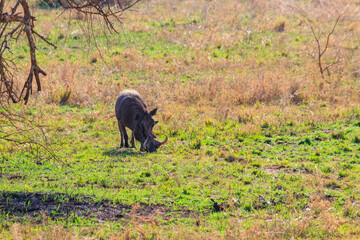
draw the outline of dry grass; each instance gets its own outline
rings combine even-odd
[[[331,75],[322,80],[318,70],[316,60],[310,56],[315,50],[315,43],[312,38],[309,28],[298,15],[304,9],[310,18],[316,18],[319,30],[327,32],[335,15],[334,10],[325,14],[317,9],[325,4],[327,8],[334,9],[324,2],[300,3],[296,6],[272,2],[258,1],[241,3],[233,1],[200,2],[194,10],[191,1],[167,3],[160,1],[152,1],[139,6],[140,14],[127,13],[124,27],[134,32],[150,32],[152,27],[138,22],[163,22],[173,19],[175,28],[170,32],[166,27],[155,34],[155,38],[149,41],[161,41],[186,47],[181,56],[172,53],[155,57],[144,54],[136,47],[139,43],[109,58],[111,70],[106,67],[99,69],[90,62],[94,59],[100,62],[99,53],[94,52],[88,64],[67,61],[50,63],[43,98],[46,103],[58,103],[66,92],[71,91],[67,104],[86,105],[93,105],[100,102],[109,103],[114,100],[121,89],[130,87],[138,89],[152,103],[161,102],[164,106],[168,105],[225,107],[231,109],[235,109],[244,104],[250,107],[258,102],[275,106],[289,106],[303,104],[327,103],[344,107],[358,104],[360,100],[358,77],[359,55],[355,45],[359,38],[358,27],[349,16],[357,17],[354,3],[350,1],[338,1],[346,12],[334,35],[332,36],[327,61],[331,61],[335,55],[341,55],[342,61],[331,69]],[[247,38],[247,31],[257,32],[277,29],[286,23],[286,28],[283,33],[277,33],[271,38],[265,36],[260,39],[250,40],[250,46],[262,43],[251,54],[240,57],[235,56],[234,48],[244,48],[238,45]],[[227,57],[214,57],[212,53],[216,47],[224,51],[234,52]],[[276,56],[264,59],[260,55],[261,51],[282,52],[283,57]],[[285,43],[291,39],[290,34],[308,39],[295,45]],[[135,82],[128,75],[139,71],[146,73],[146,77]],[[180,24],[200,12],[201,23]],[[115,82],[107,79],[112,71],[121,72],[121,81]],[[44,34],[51,32],[51,28],[42,22]],[[250,14],[253,23],[244,24],[244,18]],[[293,53],[299,57],[294,63],[288,55]],[[185,82],[178,80],[187,76],[189,80]],[[268,22],[274,14],[278,14],[277,18]],[[164,79],[164,74],[172,79]],[[277,4],[281,6],[280,10],[276,8]],[[297,16],[297,20],[292,20],[293,16]],[[345,3],[352,7],[345,7]]]
[[[89,56],[88,60],[82,61],[83,50],[69,48],[68,43],[61,46],[65,56],[76,56],[80,60],[67,59],[63,61],[53,58],[46,69],[48,74],[44,83],[44,89],[31,104],[66,104],[82,106],[90,106],[102,104],[108,106],[113,104],[119,92],[126,88],[133,88],[139,91],[150,107],[160,107],[161,118],[175,128],[179,128],[195,118],[201,122],[210,119],[224,120],[228,119],[237,120],[245,124],[244,131],[256,132],[264,121],[275,125],[286,122],[323,122],[346,117],[347,112],[360,104],[359,73],[360,56],[357,44],[360,40],[359,26],[354,20],[358,14],[359,6],[353,1],[337,1],[339,5],[335,7],[324,2],[301,2],[295,5],[291,5],[278,1],[211,1],[201,1],[194,6],[191,2],[176,1],[171,3],[161,0],[145,2],[137,6],[137,11],[127,13],[124,17],[124,31],[145,34],[155,32],[152,23],[172,26],[158,28],[153,35],[140,39],[120,36],[126,43],[124,49],[118,49],[115,42],[111,40],[99,48],[87,46],[87,39],[80,30],[73,30],[74,24],[68,22],[76,16],[72,14],[62,16],[63,22],[42,23],[43,34],[51,33],[51,29],[61,29],[60,33],[68,38],[75,34],[80,36],[80,48],[84,47]],[[306,12],[309,18],[316,20],[315,30],[325,32],[330,30],[336,15],[340,10],[344,12],[340,22],[331,38],[330,46],[323,61],[331,61],[337,56],[341,56],[341,61],[330,69],[329,75],[322,79],[315,59],[316,43],[302,13]],[[149,53],[143,50],[148,48],[146,41],[154,45],[159,41],[164,44],[164,48]],[[166,46],[174,46],[181,50],[167,51]],[[284,32],[274,30],[284,23]],[[329,10],[326,14],[322,11],[324,3]],[[229,52],[228,57],[222,56],[224,52]]]

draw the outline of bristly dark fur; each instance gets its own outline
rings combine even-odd
[[[132,130],[131,146],[135,146],[134,138],[141,143],[140,151],[147,151],[151,152],[155,150],[162,145],[158,141],[154,140],[155,136],[152,131],[153,128],[156,123],[153,119],[152,116],[156,114],[157,108],[149,112],[146,105],[141,97],[137,91],[133,90],[123,90],[120,94],[116,102],[115,107],[115,114],[118,122],[118,126],[121,134],[121,140],[120,147],[129,147],[128,140],[128,136],[125,127],[126,127]],[[144,145],[145,141],[147,146]]]

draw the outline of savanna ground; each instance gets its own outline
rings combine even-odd
[[[358,1],[348,0],[326,1],[239,1],[231,0],[197,1],[177,1],[153,0],[141,2],[123,16],[124,26],[117,25],[120,34],[110,35],[104,33],[101,21],[93,21],[91,34],[88,20],[82,15],[34,7],[37,29],[59,48],[55,49],[39,41],[39,64],[49,75],[43,80],[43,92],[33,94],[28,105],[12,105],[13,109],[42,125],[44,133],[28,129],[32,136],[25,133],[19,139],[29,140],[35,134],[36,141],[48,146],[56,155],[55,159],[41,148],[31,145],[18,145],[0,140],[0,239],[98,239],[102,238],[123,239],[139,238],[150,239],[167,239],[310,238],[358,238],[360,234],[360,106],[360,51],[360,6]],[[169,142],[155,153],[143,153],[137,149],[118,149],[120,138],[114,115],[114,105],[118,92],[129,88],[138,90],[150,108],[160,108],[155,119],[160,121],[153,130],[160,140],[169,135]],[[315,34],[321,35],[320,44],[323,50],[327,36],[340,13],[340,18],[322,60],[323,68],[330,65],[322,78],[318,65],[316,42],[307,18],[311,19]],[[28,54],[24,38],[12,49],[19,68],[27,68]],[[11,129],[11,123],[1,119],[1,132]],[[19,81],[24,79],[23,71],[18,72]]]

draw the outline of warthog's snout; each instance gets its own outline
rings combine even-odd
[[[160,142],[154,139],[149,139],[149,138],[144,142],[143,151],[152,152],[156,151],[157,149],[168,141],[168,138],[165,134],[166,139],[164,141]]]

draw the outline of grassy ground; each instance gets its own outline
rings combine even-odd
[[[106,238],[120,239],[139,238],[151,239],[182,238],[200,239],[277,238],[355,238],[360,234],[359,191],[360,135],[359,54],[360,26],[356,21],[359,7],[355,1],[336,1],[336,6],[323,2],[298,1],[295,5],[274,1],[203,1],[157,1],[139,3],[134,12],[125,13],[123,27],[118,35],[105,35],[99,20],[94,27],[95,38],[85,34],[88,30],[84,16],[66,13],[55,19],[61,11],[36,9],[38,30],[59,47],[55,50],[39,42],[39,63],[49,75],[43,80],[44,90],[34,94],[28,106],[14,106],[15,110],[46,126],[46,135],[38,134],[37,141],[48,144],[58,158],[51,158],[43,149],[27,145],[18,146],[4,140],[0,145],[0,238],[10,239],[31,238],[49,239]],[[115,119],[111,118],[117,94],[124,88],[133,88],[139,91],[150,108],[159,107],[155,134],[161,139],[168,134],[170,142],[155,153],[142,153],[136,149],[118,149],[120,138]],[[325,68],[340,59],[322,78],[316,61],[317,46],[303,11],[312,20],[316,35],[322,33],[320,46],[325,47],[326,33],[331,30],[338,13],[345,11],[331,38],[329,47],[322,59]],[[19,66],[26,66],[28,57],[21,38],[13,51]],[[3,121],[2,132],[12,131],[11,124]],[[19,81],[25,78],[19,73]]]

